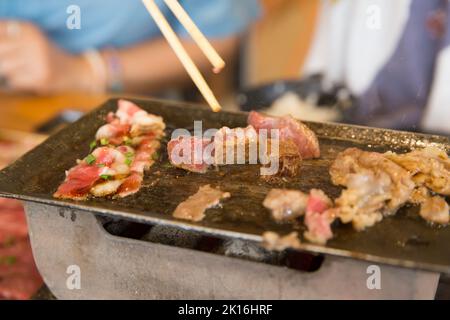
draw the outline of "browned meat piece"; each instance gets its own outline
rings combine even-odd
[[[410,172],[413,177],[414,182],[419,186],[425,186],[435,192],[444,195],[450,195],[450,160],[447,153],[435,147],[427,147],[427,148],[415,150],[405,154],[398,154],[391,152],[385,154],[386,157]]]
[[[213,148],[213,143],[210,139],[194,136],[180,136],[168,142],[167,149],[169,160],[172,165],[188,171],[199,173],[206,173],[210,165],[214,163],[214,160],[208,152],[204,152],[206,148]]]
[[[428,189],[425,187],[418,187],[414,189],[409,200],[409,202],[413,203],[414,204],[421,204],[423,203],[430,197]]]
[[[232,128],[224,127],[217,131],[214,137],[214,165],[237,164],[243,164],[251,162],[256,165],[257,158],[250,159],[253,151],[253,155],[257,155],[258,135],[254,127],[250,125],[245,128]]]
[[[274,177],[288,176],[292,177],[297,176],[300,170],[302,158],[298,147],[295,140],[286,137],[275,140],[274,139],[259,137],[258,133],[251,124],[245,128],[232,128],[224,127],[216,132],[213,139],[200,137],[182,136],[171,140],[168,144],[167,150],[171,164],[182,169],[198,173],[206,173],[211,165],[218,166],[237,164],[262,164],[261,174],[264,178],[269,180]]]
[[[352,223],[356,230],[363,230],[367,227],[371,227],[376,223],[382,220],[383,216],[382,211],[390,196],[387,190],[390,186],[389,179],[386,179],[386,175],[382,175],[384,179],[376,179],[374,175],[370,171],[366,173],[353,174],[351,179],[348,180],[347,189],[343,191],[341,195],[335,202],[337,207],[335,212],[337,217],[344,223]]]
[[[294,219],[304,214],[307,205],[308,199],[308,195],[300,191],[295,190],[277,189],[272,189],[267,195],[263,203],[264,207],[272,211],[272,216],[275,220],[280,221],[289,220]]]
[[[262,179],[269,183],[273,182],[277,183],[282,179],[286,177],[295,177],[299,175],[302,162],[302,158],[295,144],[292,140],[276,140],[279,142],[274,144],[274,140],[268,139],[267,145],[262,147],[262,143],[258,146],[263,148],[265,154],[270,157],[271,156],[278,160],[278,164],[276,172],[266,171],[271,174],[260,175]],[[275,166],[272,159],[268,164],[263,165],[264,168],[272,168],[272,171]],[[272,150],[272,148],[278,148],[278,150]]]
[[[253,126],[258,132],[262,129],[270,130],[275,129],[279,130],[279,134],[280,140],[293,140],[302,158],[307,159],[316,158],[320,157],[320,151],[319,142],[314,132],[301,122],[289,116],[281,117],[272,117],[253,111],[249,113],[248,124]]]
[[[274,232],[265,232],[263,235],[263,245],[267,250],[278,251],[282,251],[286,249],[291,248],[298,249],[301,245],[297,232],[293,232],[285,236],[281,236]]]
[[[443,197],[437,196],[431,197],[430,193],[426,187],[417,187],[413,192],[410,199],[410,202],[421,206],[420,211],[421,217],[428,221],[435,223],[443,224],[447,224],[449,221],[449,207],[447,203]]]
[[[382,220],[383,216],[394,214],[402,205],[408,201],[415,186],[409,173],[404,169],[379,153],[363,151],[355,148],[350,148],[339,154],[329,170],[334,184],[348,187],[335,202],[337,207],[334,211],[343,223],[352,223],[355,229],[362,230],[373,225]]]
[[[271,157],[277,159],[279,164],[276,176],[288,176],[290,177],[297,176],[300,170],[301,162],[302,158],[297,147],[294,140],[290,139],[280,139],[276,140],[270,139],[264,140],[258,139],[258,135],[254,127],[250,125],[245,128],[237,128],[231,129],[227,127],[221,128],[215,135],[214,139],[215,161],[215,165],[234,164],[258,164],[258,156],[265,155],[266,158],[263,164],[266,168],[271,166],[273,161]]]
[[[204,186],[200,187],[197,193],[191,196],[185,201],[179,204],[173,214],[174,217],[180,219],[195,221],[195,222],[200,221],[205,217],[205,211],[209,208],[215,207],[219,204],[221,199],[225,199],[231,196],[229,192],[223,192],[219,189],[213,188],[209,185]]]
[[[421,205],[420,212],[420,216],[426,220],[434,223],[443,224],[449,224],[449,206],[443,197],[435,196],[434,197],[430,197],[425,200]]]
[[[332,206],[332,202],[321,189],[312,189],[308,195],[298,190],[276,189],[272,189],[265,198],[263,204],[267,209],[271,210],[272,216],[276,221],[289,221],[299,217],[306,213],[304,220],[307,230],[304,234],[305,238],[314,243],[324,244],[334,236],[331,230],[331,224],[335,218],[332,211],[328,209]]]
[[[299,174],[302,161],[302,158],[295,144],[292,140],[286,139],[288,140],[280,141],[279,146],[279,176],[295,177]]]
[[[420,214],[425,220],[436,223],[445,224],[449,223],[449,207],[444,198],[437,196],[432,197],[427,188],[436,193],[446,195],[450,195],[450,160],[447,154],[443,151],[435,147],[425,147],[427,148],[417,150],[404,154],[398,154],[391,152],[387,152],[385,156],[405,169],[412,175],[412,178],[417,187],[411,196],[410,202],[421,205]]]

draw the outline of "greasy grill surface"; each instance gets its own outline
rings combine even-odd
[[[275,223],[261,203],[269,190],[274,187],[296,188],[306,191],[312,188],[320,188],[335,199],[341,190],[331,184],[328,169],[337,153],[349,147],[357,147],[368,150],[383,151],[389,150],[402,151],[435,143],[449,152],[449,138],[342,125],[307,123],[320,137],[322,159],[304,161],[299,177],[280,184],[269,184],[258,178],[258,166],[226,166],[203,175],[186,172],[169,166],[164,145],[160,160],[147,175],[139,193],[123,199],[94,199],[83,202],[53,199],[52,195],[64,178],[64,172],[75,164],[76,159],[84,157],[89,152],[89,144],[109,111],[114,111],[117,105],[116,100],[111,100],[103,106],[50,138],[44,143],[0,173],[0,195],[60,206],[84,209],[92,212],[134,220],[145,223],[173,225],[186,229],[191,229],[213,235],[260,241],[262,232],[270,230],[284,234],[292,230],[292,225]],[[303,243],[304,249],[310,251],[345,256],[372,261],[445,272],[450,272],[450,228],[431,227],[417,215],[415,207],[408,207],[401,210],[396,216],[387,218],[380,223],[364,232],[353,231],[351,227],[338,224],[334,226],[335,238],[325,247]],[[163,116],[168,126],[168,137],[172,129],[182,127],[192,129],[194,120],[203,120],[203,128],[219,128],[225,125],[231,127],[246,126],[246,113],[213,113],[202,107],[158,101],[135,101],[149,112]],[[211,184],[231,193],[233,197],[224,201],[222,208],[210,209],[202,222],[191,223],[174,219],[171,215],[178,204],[194,193],[204,184]],[[293,227],[301,231],[304,227],[300,224]]]

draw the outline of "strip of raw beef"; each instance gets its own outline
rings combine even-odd
[[[100,147],[95,150],[83,160],[80,161],[78,165],[71,169],[66,174],[66,178],[62,185],[58,188],[53,197],[65,199],[84,200],[89,194],[95,183],[104,178],[109,177],[128,175],[130,171],[126,156],[119,150],[109,147]]]
[[[123,182],[120,186],[117,191],[117,196],[122,198],[130,195],[135,193],[139,191],[143,182],[144,172],[150,168],[154,163],[156,159],[160,148],[160,144],[159,137],[153,135],[149,135],[140,139],[140,140],[130,167],[131,173]]]
[[[124,197],[138,192],[142,184],[144,172],[154,164],[154,157],[160,147],[160,140],[164,135],[165,125],[161,117],[150,114],[133,103],[125,100],[119,100],[117,112],[107,114],[107,124],[98,129],[96,136],[96,142],[90,147],[96,149],[83,160],[78,161],[78,165],[67,171],[65,180],[54,194],[56,198],[79,200],[84,200],[91,195],[98,197],[113,196]]]

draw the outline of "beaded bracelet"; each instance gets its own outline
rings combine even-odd
[[[123,90],[122,71],[122,64],[119,56],[116,50],[112,49],[106,49],[103,53],[103,55],[108,72],[108,87],[109,91],[116,92],[120,92]]]
[[[107,76],[107,72],[104,60],[100,54],[97,50],[90,50],[82,54],[89,65],[92,71],[93,71],[93,75],[95,80],[90,88],[92,92],[104,92],[106,88]]]

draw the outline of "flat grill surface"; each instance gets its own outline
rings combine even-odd
[[[444,137],[335,124],[306,123],[319,135],[322,155],[319,160],[307,160],[303,162],[300,176],[285,182],[268,184],[259,178],[259,166],[253,165],[224,166],[204,174],[189,173],[168,165],[165,143],[161,150],[161,158],[146,175],[143,186],[139,193],[122,199],[93,199],[82,202],[54,199],[52,195],[64,178],[64,172],[75,165],[75,161],[88,155],[89,145],[98,129],[105,121],[106,113],[116,110],[118,100],[110,100],[104,105],[58,133],[6,169],[0,172],[0,195],[30,201],[86,210],[95,213],[152,224],[168,225],[222,237],[261,241],[264,230],[285,234],[295,229],[302,235],[304,226],[300,223],[294,225],[275,223],[262,205],[263,199],[271,188],[295,188],[306,192],[312,188],[320,188],[333,198],[339,196],[341,188],[332,185],[328,171],[330,165],[339,152],[351,147],[381,152],[391,150],[403,152],[414,148],[433,144],[450,151],[450,140]],[[450,273],[450,228],[441,228],[430,226],[417,215],[417,208],[409,206],[400,210],[396,216],[386,218],[379,224],[363,232],[355,232],[350,225],[336,224],[333,229],[336,236],[325,246],[312,245],[303,240],[302,250],[348,257],[414,268]],[[149,112],[163,116],[168,128],[168,138],[174,128],[193,128],[194,120],[203,120],[203,129],[246,126],[247,113],[212,113],[204,107],[156,100],[135,100],[137,104]],[[221,208],[209,209],[203,222],[193,223],[174,219],[171,214],[178,204],[197,191],[199,187],[206,184],[211,184],[231,193],[232,197],[224,202]]]

